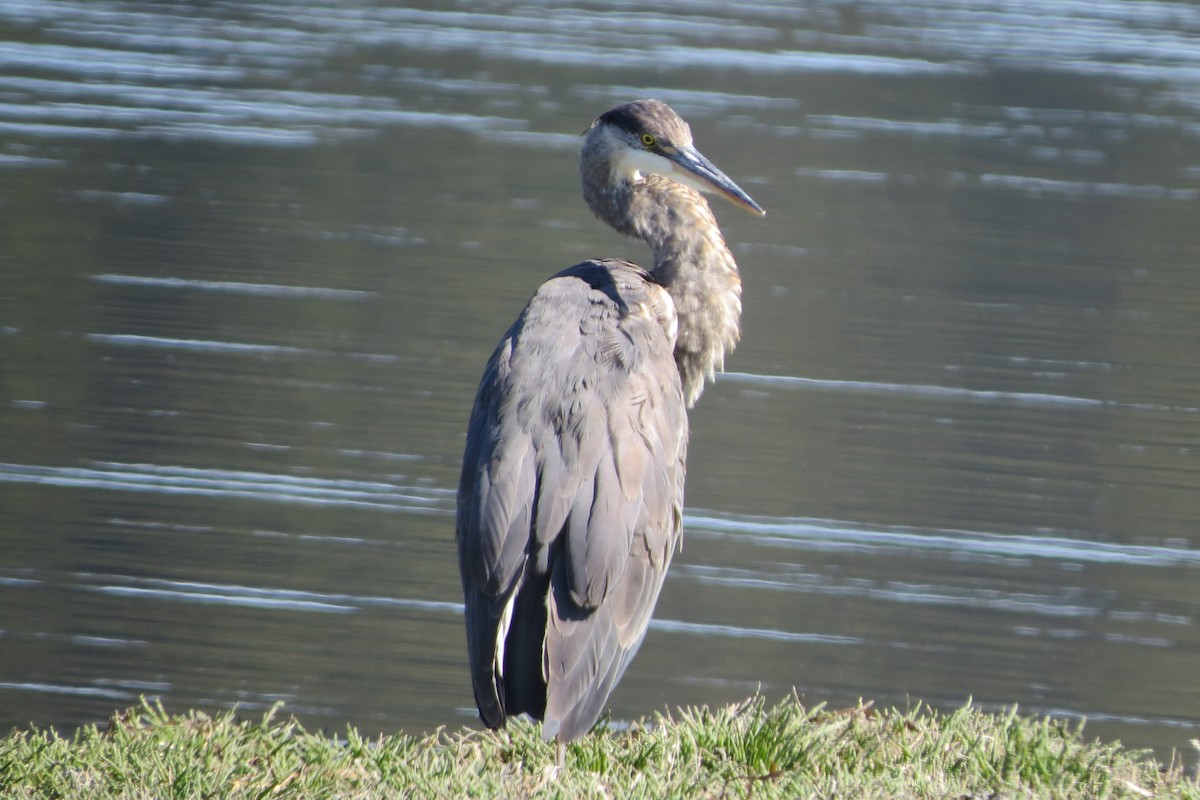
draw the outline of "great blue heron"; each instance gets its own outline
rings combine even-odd
[[[759,215],[764,210],[695,148],[689,126],[665,103],[643,99],[605,112],[588,127],[580,161],[584,198],[595,215],[625,235],[645,241],[653,250],[654,268],[649,272],[620,259],[584,261],[553,276],[536,292],[487,362],[470,419],[459,490],[456,535],[464,596],[469,658],[475,698],[483,722],[494,729],[522,711],[543,721],[542,737],[566,744],[589,731],[641,643],[681,531],[688,424],[687,411],[738,340],[741,308],[739,271],[701,191],[712,191]]]

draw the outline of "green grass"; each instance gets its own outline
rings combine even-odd
[[[213,717],[197,712],[171,716],[150,703],[113,718],[106,729],[85,727],[67,739],[45,728],[14,732],[0,740],[0,798],[256,798],[425,798],[430,797],[695,798],[1186,798],[1200,800],[1200,785],[1177,764],[1165,766],[1119,745],[1086,741],[1080,729],[1012,713],[992,715],[967,707],[946,715],[927,710],[877,711],[868,705],[837,711],[806,709],[794,698],[771,707],[755,696],[737,705],[719,709],[688,709],[619,731],[599,730],[567,748],[563,767],[555,768],[556,746],[541,741],[535,724],[519,723],[500,733],[466,730],[365,740],[352,729],[337,737],[311,732],[272,711],[260,719],[242,721],[233,711]]]

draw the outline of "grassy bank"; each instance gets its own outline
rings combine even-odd
[[[17,731],[0,740],[0,798],[223,798],[630,797],[1077,798],[1200,798],[1200,786],[1178,766],[1164,766],[1117,745],[1089,742],[1077,729],[1015,714],[991,715],[968,707],[947,715],[926,711],[877,711],[867,706],[839,711],[807,710],[793,699],[772,707],[754,697],[734,707],[681,711],[626,730],[594,733],[567,749],[564,767],[555,770],[555,746],[540,741],[535,725],[519,724],[499,734],[463,730],[418,737],[398,735],[367,742],[352,730],[335,737],[305,731],[299,724],[273,713],[245,722],[232,713],[212,717],[196,712],[171,717],[150,704],[113,718],[106,730],[85,727],[69,739],[47,730]]]

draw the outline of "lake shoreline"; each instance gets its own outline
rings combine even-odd
[[[0,793],[9,798],[391,797],[532,796],[567,797],[1018,797],[1200,798],[1192,752],[1165,765],[1118,743],[1089,742],[1080,727],[1017,713],[987,714],[968,705],[945,715],[920,706],[910,710],[878,710],[868,703],[839,710],[807,709],[794,697],[770,707],[759,695],[731,706],[680,710],[620,730],[599,728],[567,748],[563,766],[555,767],[555,744],[541,741],[538,725],[522,721],[501,732],[441,729],[425,736],[395,735],[368,741],[350,727],[340,734],[307,731],[278,706],[257,719],[241,720],[236,710],[211,716],[196,710],[174,715],[148,702],[112,717],[106,729],[88,725],[68,738],[44,727],[13,731],[0,740]]]

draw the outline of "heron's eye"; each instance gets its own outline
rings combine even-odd
[[[656,144],[656,138],[652,134],[648,133],[643,133],[641,136],[641,141],[644,146],[648,148],[654,147]]]

